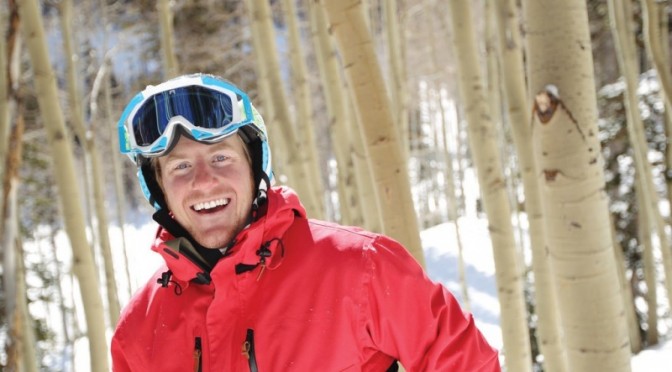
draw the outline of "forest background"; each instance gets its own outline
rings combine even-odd
[[[484,1],[452,0],[255,0],[237,1],[9,0],[0,6],[0,151],[1,337],[0,365],[6,370],[54,370],[54,354],[70,355],[76,341],[87,339],[92,372],[109,370],[108,339],[123,305],[138,286],[125,255],[128,241],[110,246],[110,228],[136,225],[152,212],[136,185],[135,165],[119,156],[115,125],[121,109],[136,92],[180,73],[205,72],[220,75],[246,90],[267,121],[277,182],[297,189],[310,216],[367,227],[399,239],[424,266],[419,230],[443,223],[453,224],[458,252],[471,249],[460,241],[460,218],[475,211],[487,219],[495,267],[503,344],[502,361],[507,371],[628,371],[632,354],[670,337],[672,280],[670,201],[672,190],[670,39],[671,2],[650,0]],[[466,202],[465,174],[476,173],[481,197],[477,203]],[[469,310],[468,282],[460,259],[461,304]],[[68,255],[59,255],[54,238],[64,230],[69,238]]]

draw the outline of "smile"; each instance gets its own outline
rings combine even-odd
[[[197,212],[210,210],[221,206],[226,206],[231,201],[228,199],[221,198],[223,199],[218,199],[210,201],[198,203],[193,205],[191,208]]]

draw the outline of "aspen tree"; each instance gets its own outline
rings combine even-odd
[[[439,88],[439,103],[441,122],[442,151],[446,174],[445,179],[446,184],[445,191],[448,207],[448,221],[454,225],[458,255],[458,278],[460,285],[462,299],[461,304],[466,312],[471,312],[471,306],[464,262],[464,250],[459,223],[458,202],[456,195],[454,162],[452,154],[453,149],[450,148],[448,136],[449,117]],[[460,194],[463,195],[463,191],[460,184]],[[457,123],[456,116],[451,121]],[[457,148],[455,152],[460,152]]]
[[[647,289],[646,297],[647,307],[647,317],[646,321],[647,327],[646,337],[647,345],[654,345],[658,343],[658,321],[657,310],[658,304],[656,267],[653,252],[653,246],[650,232],[651,230],[649,219],[649,215],[646,211],[642,194],[638,189],[641,188],[642,183],[638,181],[636,189],[636,197],[638,209],[638,235],[642,252],[642,264],[644,268],[644,278]],[[637,180],[642,177],[636,175]]]
[[[665,58],[666,54],[663,44],[661,42],[661,30],[658,26],[659,14],[658,16],[659,9],[657,4],[652,0],[642,0],[643,20],[643,26],[647,51],[656,68],[662,91],[666,100],[668,107],[671,105],[672,91],[672,75],[670,71],[670,65],[669,60]]]
[[[131,280],[128,258],[128,246],[125,238],[126,232],[124,212],[126,205],[126,199],[123,184],[122,185],[123,178],[119,156],[112,156],[111,159],[113,180],[116,199],[116,215],[121,234],[121,250],[123,255],[124,269],[127,285],[127,294],[129,299],[135,289]],[[120,147],[115,122],[111,121],[113,108],[111,86],[111,73],[105,73],[103,78],[104,112],[104,120],[107,122],[108,134],[110,141],[108,141],[110,153],[117,153]],[[103,25],[108,25],[108,20],[107,15],[108,7],[106,0],[100,0]],[[105,55],[103,63],[99,72],[111,70],[110,50]],[[103,50],[108,50],[108,36],[105,31],[102,42]],[[92,98],[91,103],[96,101]]]
[[[630,346],[624,311],[624,304],[617,277],[610,223],[597,124],[597,109],[592,54],[586,5],[582,0],[570,0],[560,2],[549,0],[527,0],[523,2],[527,39],[526,49],[529,94],[535,94],[529,101],[533,108],[530,126],[533,133],[534,151],[542,204],[546,242],[558,295],[558,303],[566,342],[569,372],[611,371],[630,371]]]
[[[346,118],[352,138],[351,149],[357,182],[357,188],[359,192],[359,198],[362,202],[360,203],[367,229],[374,232],[383,232],[383,221],[381,203],[376,186],[368,149],[364,139],[363,127],[354,109],[348,109]],[[351,94],[345,94],[349,107],[354,107],[354,99]],[[346,82],[344,89],[348,92],[350,91]],[[334,53],[333,58],[337,58]]]
[[[436,84],[437,96],[441,127],[440,131],[441,141],[441,148],[445,170],[445,184],[444,191],[448,209],[448,221],[454,225],[458,255],[458,279],[460,284],[462,300],[461,304],[465,311],[470,312],[471,307],[464,263],[463,247],[459,224],[458,201],[456,195],[456,182],[453,156],[451,152],[455,152],[457,158],[455,162],[458,168],[458,179],[461,179],[459,145],[454,149],[450,149],[448,127],[451,122],[456,123],[459,134],[459,123],[454,106],[446,107],[443,94],[444,87],[440,84]],[[424,23],[424,36],[429,44],[431,73],[440,76],[444,73],[440,67],[438,53],[439,47],[435,35],[441,31],[436,23],[436,6],[434,0],[425,0],[423,5],[429,10],[425,14],[428,19]],[[464,194],[460,183],[460,195]],[[456,115],[450,115],[450,111]]]
[[[325,195],[321,169],[316,143],[312,107],[311,91],[308,79],[309,74],[304,57],[304,53],[301,44],[300,32],[297,19],[297,10],[293,0],[282,0],[286,23],[289,33],[289,54],[291,69],[292,90],[295,94],[296,120],[295,120],[299,141],[303,144],[301,148],[302,160],[311,175],[313,197],[321,206]]]
[[[65,297],[63,287],[63,283],[69,275],[69,273],[64,273],[61,268],[61,264],[58,258],[56,239],[56,229],[51,229],[49,233],[49,245],[51,249],[51,253],[54,259],[55,275],[56,299],[60,313],[61,324],[62,328],[60,330],[63,337],[63,341],[64,345],[70,345],[74,342],[69,329],[70,324],[68,321],[70,317],[68,315],[69,310],[65,303]],[[74,358],[74,353],[66,349],[62,352]]]
[[[670,61],[670,37],[668,31],[670,25],[667,13],[670,5],[665,3],[659,3],[660,8],[658,13],[659,15],[659,20],[657,23],[660,28],[660,35],[662,47],[661,51],[665,60]],[[668,202],[672,204],[672,146],[667,146],[665,150],[666,158],[666,172],[667,194]],[[665,104],[665,113],[664,117],[665,123],[665,132],[668,139],[668,143],[671,142],[670,138],[672,138],[672,103],[668,97],[670,96],[665,96],[664,100]]]
[[[276,117],[274,103],[273,94],[271,90],[270,64],[265,62],[265,56],[266,42],[263,37],[262,22],[259,15],[252,14],[250,18],[251,40],[252,41],[257,81],[258,92],[261,99],[261,106],[256,105],[266,119],[268,120]],[[269,136],[273,140],[268,142],[273,154],[273,172],[277,179],[283,177],[286,172],[291,174],[292,170],[286,166],[288,153],[283,128],[277,125],[267,125]],[[290,174],[290,178],[294,177]]]
[[[84,144],[85,158],[89,160],[91,167],[91,182],[90,186],[93,192],[93,203],[96,219],[97,233],[104,267],[105,281],[108,309],[108,315],[111,327],[115,327],[122,309],[119,303],[117,286],[109,236],[105,202],[103,166],[93,130],[90,124],[88,130],[85,126],[83,109],[81,104],[82,98],[79,92],[77,78],[77,56],[72,45],[72,0],[63,0],[60,5],[61,15],[61,22],[64,44],[64,52],[67,57],[68,98],[71,108],[71,119],[77,135]]]
[[[12,82],[10,78],[13,75],[12,70],[17,71],[17,69],[11,69],[9,61],[13,59],[12,57],[18,49],[19,44],[16,36],[18,23],[14,22],[9,22],[9,17],[5,18],[3,13],[3,19],[0,20],[0,24],[10,24],[5,35],[0,36],[0,175],[4,175],[7,156],[8,156],[9,140],[11,129],[10,120],[11,122],[13,100],[10,101],[10,90],[12,86]],[[0,218],[3,214],[6,193],[3,189],[3,183],[0,179]],[[0,229],[3,222],[4,221],[0,221]]]
[[[672,258],[671,243],[665,231],[665,225],[658,207],[659,203],[659,198],[653,182],[652,170],[648,160],[648,147],[645,136],[644,127],[638,108],[637,88],[639,72],[637,66],[637,56],[634,38],[628,30],[623,4],[628,4],[621,1],[609,0],[610,22],[615,41],[619,66],[625,82],[624,97],[624,103],[626,114],[626,125],[630,143],[633,148],[633,154],[636,170],[639,176],[637,179],[640,186],[636,191],[642,195],[641,213],[646,213],[649,226],[654,229],[659,239],[665,272],[665,287],[669,298],[672,299]],[[651,234],[651,230],[644,232]]]
[[[173,14],[171,9],[170,0],[158,0],[157,5],[158,16],[160,25],[160,41],[164,65],[165,74],[167,78],[172,78],[178,76],[179,72],[179,64],[178,64],[175,52],[173,32]]]
[[[399,24],[400,22],[397,0],[390,0],[381,2],[384,12],[388,56],[389,62],[389,79],[390,83],[388,87],[390,95],[394,118],[399,135],[400,143],[402,147],[404,158],[408,158],[408,138],[409,134],[408,125],[408,90],[406,82],[405,44],[405,34]]]
[[[483,203],[487,216],[495,263],[499,303],[500,301],[502,332],[507,369],[514,371],[531,371],[531,352],[523,287],[523,273],[513,233],[509,200],[501,163],[495,130],[492,122],[487,99],[484,96],[484,86],[479,67],[470,6],[470,0],[455,0],[450,2],[451,19],[453,28],[453,39],[459,74],[459,81],[461,96],[464,103],[466,119],[468,124],[468,137],[471,151],[476,166]]]
[[[502,67],[502,85],[506,98],[507,112],[524,188],[525,206],[529,228],[529,236],[532,254],[532,268],[534,277],[536,313],[538,317],[537,330],[538,344],[544,359],[543,364],[546,372],[567,372],[567,363],[559,320],[557,297],[550,269],[547,251],[545,246],[541,205],[537,180],[529,121],[529,112],[526,101],[527,95],[525,80],[523,58],[523,47],[520,35],[518,13],[515,0],[496,1],[496,18]]]
[[[287,170],[290,174],[288,184],[296,188],[298,193],[301,197],[308,214],[311,218],[321,218],[324,214],[324,205],[316,196],[314,179],[316,175],[311,174],[308,163],[302,160],[301,153],[305,150],[305,146],[313,146],[315,144],[301,143],[301,137],[297,135],[289,109],[289,103],[284,88],[284,84],[281,77],[281,70],[278,55],[275,49],[276,41],[270,7],[268,0],[245,0],[251,18],[253,38],[257,38],[255,54],[257,52],[257,66],[263,64],[267,65],[262,69],[265,73],[260,77],[268,79],[267,83],[268,96],[272,101],[272,117],[266,117],[268,128],[277,127],[284,140]]]
[[[10,144],[2,181],[3,189],[6,193],[5,209],[0,212],[0,235],[2,239],[0,244],[4,249],[3,282],[6,293],[6,312],[9,323],[10,342],[8,354],[8,367],[27,372],[37,372],[36,341],[32,318],[28,310],[28,303],[23,248],[21,244],[19,225],[18,196],[20,182],[19,171],[21,163],[23,145],[24,119],[23,114],[20,109],[10,135]]]
[[[5,76],[7,71],[6,57],[4,37],[0,37],[0,77],[0,103],[0,174],[5,174],[5,161],[8,151],[7,151],[9,142],[10,126],[9,104],[8,89],[8,82]],[[3,210],[2,198],[0,198],[0,211]],[[0,184],[0,195],[3,195],[2,187]]]
[[[15,237],[13,247],[16,252],[16,273],[17,293],[15,319],[21,328],[21,335],[15,340],[20,343],[19,348],[21,356],[21,360],[22,368],[18,368],[24,372],[37,372],[40,370],[38,366],[37,343],[34,324],[28,308],[27,288],[26,281],[26,270],[24,260],[22,241],[18,233],[18,214],[15,209],[18,209],[17,196],[18,179],[12,190],[14,194],[11,198],[14,205],[9,208],[15,211],[8,217],[14,219],[14,233],[7,235]]]
[[[108,348],[106,342],[102,301],[99,293],[98,282],[93,258],[84,229],[85,224],[81,206],[80,194],[76,187],[76,180],[73,155],[61,108],[59,104],[55,75],[51,66],[39,5],[36,0],[24,0],[17,3],[22,21],[22,31],[28,46],[34,71],[36,92],[38,92],[38,102],[52,152],[55,169],[55,175],[64,217],[65,227],[73,252],[73,270],[79,281],[86,320],[90,354],[91,371],[99,372],[108,371]]]
[[[405,160],[402,155],[382,74],[371,40],[371,34],[367,28],[364,13],[358,0],[323,0],[332,31],[337,41],[345,70],[346,80],[351,91],[358,120],[362,126],[382,216],[384,233],[400,241],[423,267],[425,263],[420,239],[417,219],[414,208]]]
[[[342,223],[369,227],[371,223],[365,212],[366,207],[359,200],[376,200],[374,199],[361,199],[362,195],[358,194],[358,188],[363,180],[357,175],[355,167],[355,157],[352,149],[353,135],[351,125],[348,120],[348,112],[346,92],[340,72],[333,42],[328,32],[324,9],[319,4],[315,4],[313,0],[308,0],[308,8],[312,39],[326,103],[331,143],[338,168],[338,181],[339,203]],[[375,206],[375,202],[366,204]]]

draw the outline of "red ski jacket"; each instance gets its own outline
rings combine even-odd
[[[251,224],[237,236],[235,244],[208,274],[170,246],[171,235],[160,229],[153,247],[166,260],[166,266],[158,271],[157,277],[136,293],[124,310],[112,340],[113,371],[263,371],[387,371],[396,359],[409,371],[500,371],[497,351],[489,346],[475,325],[473,318],[463,312],[454,298],[444,287],[431,281],[416,262],[400,244],[387,237],[359,229],[305,218],[305,212],[296,195],[288,188],[274,188],[269,192],[266,216]]]

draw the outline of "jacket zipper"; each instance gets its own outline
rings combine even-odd
[[[248,359],[250,371],[253,372],[258,372],[258,370],[255,352],[254,339],[254,329],[247,329],[246,338],[243,344],[243,355]]]
[[[195,339],[194,356],[194,372],[202,372],[202,342],[201,337],[196,337]]]

